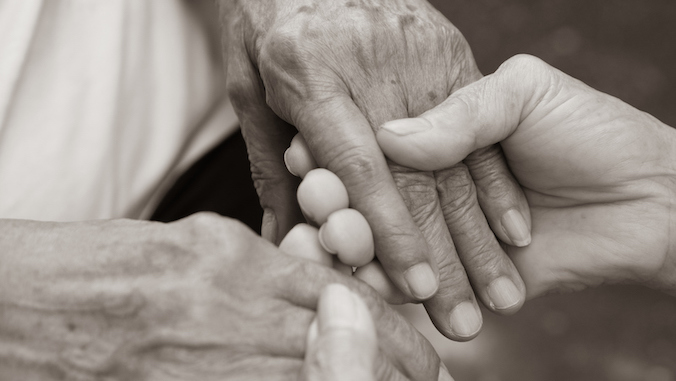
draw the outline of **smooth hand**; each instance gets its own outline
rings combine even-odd
[[[377,257],[393,282],[411,300],[423,300],[436,326],[447,336],[460,340],[472,338],[481,328],[481,317],[472,286],[481,300],[494,311],[510,313],[521,307],[525,292],[522,280],[490,229],[504,242],[522,246],[530,240],[530,217],[525,198],[507,168],[498,147],[488,147],[469,157],[466,162],[437,172],[416,171],[386,161],[376,142],[373,130],[388,120],[418,115],[442,102],[449,94],[480,77],[467,44],[455,27],[425,0],[366,0],[345,1],[267,0],[233,1],[221,0],[220,5],[228,63],[228,89],[239,116],[251,159],[254,178],[264,210],[263,236],[278,243],[296,223],[304,220],[294,196],[298,180],[286,172],[282,158],[293,136],[300,131],[318,165],[337,174],[347,188],[351,206],[363,214],[373,229]],[[317,224],[316,216],[306,215]]]
[[[532,213],[532,244],[524,248],[511,247],[507,250],[525,281],[529,297],[556,291],[575,290],[607,283],[640,283],[676,293],[676,132],[650,115],[639,111],[615,98],[597,91],[530,56],[518,56],[507,61],[493,74],[455,93],[439,106],[417,118],[394,121],[385,125],[378,135],[378,141],[389,158],[402,164],[425,170],[432,170],[453,165],[478,148],[500,142],[511,170],[525,191]]]
[[[6,379],[25,380],[85,379],[92,380],[296,380],[303,370],[307,332],[314,318],[320,291],[329,284],[339,282],[361,296],[376,322],[378,345],[372,369],[377,379],[414,380],[438,380],[439,358],[426,340],[362,283],[326,267],[286,255],[237,221],[209,214],[199,214],[171,224],[123,220],[75,223],[52,223],[0,220],[3,233],[0,239],[0,339],[0,372]]]

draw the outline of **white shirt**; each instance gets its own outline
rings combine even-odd
[[[237,128],[236,118],[224,92],[220,47],[210,0],[0,0],[0,217],[60,221],[122,217],[141,218],[149,215],[163,193],[181,171],[207,150]]]

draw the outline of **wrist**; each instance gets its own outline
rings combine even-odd
[[[668,215],[667,224],[667,242],[666,251],[663,264],[656,277],[650,282],[654,287],[669,294],[676,295],[676,129],[663,124],[665,137],[664,141],[667,152],[665,156],[664,168],[665,176],[665,185],[667,197],[665,204]]]

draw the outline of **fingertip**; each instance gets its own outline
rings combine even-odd
[[[487,293],[489,300],[489,307],[496,312],[505,315],[518,311],[525,301],[525,297],[524,292],[518,288],[512,280],[505,276],[502,276],[491,282],[487,288]]]
[[[317,163],[312,154],[307,143],[300,133],[294,136],[289,147],[285,152],[284,157],[284,161],[288,171],[295,176],[304,178],[308,172],[318,167]]]
[[[364,333],[368,333],[370,327],[371,329],[373,324],[368,324],[371,317],[365,302],[345,286],[341,284],[336,283],[327,285],[322,292],[320,298],[318,306],[318,319],[319,330],[320,334],[332,329],[347,329]]]
[[[429,263],[425,262],[421,262],[412,266],[404,272],[404,278],[408,286],[408,288],[413,297],[421,301],[431,298],[439,290],[439,279],[437,274],[433,270]]]
[[[428,130],[432,127],[424,119],[418,118],[403,119],[390,121],[383,124],[376,134],[376,139],[381,149],[388,158],[399,164],[409,167],[427,171],[435,170],[443,167],[434,156],[430,156],[428,151],[421,147],[419,143],[421,136],[409,136],[418,133],[413,131],[423,132]]]
[[[334,257],[324,250],[319,240],[318,230],[314,227],[307,224],[301,223],[292,228],[279,245],[279,249],[291,256],[306,259],[315,262],[327,267],[331,267],[333,263],[331,258]]]
[[[319,233],[319,239],[323,246],[328,252],[336,254],[342,263],[356,267],[362,266],[372,261],[374,257],[374,244],[373,235],[370,226],[363,215],[355,209],[346,208],[337,211],[329,215],[326,223],[321,226]]]
[[[336,250],[332,248],[333,245],[331,244],[329,235],[326,234],[326,228],[327,224],[325,223],[326,224],[322,224],[319,230],[318,237],[320,243],[324,250],[333,255],[337,254]]]
[[[283,159],[286,167],[289,173],[291,173],[293,176],[300,177],[300,176],[294,169],[289,156],[290,156],[290,152],[291,148],[289,148],[284,152]]]
[[[474,301],[464,301],[455,306],[451,312],[449,317],[451,331],[457,340],[463,341],[467,341],[472,339],[478,335],[482,327],[483,323],[482,315],[478,306]]]
[[[318,168],[307,173],[297,190],[297,199],[301,209],[307,218],[320,225],[326,222],[330,214],[338,210],[347,208],[349,204],[349,200],[347,191],[341,180],[333,173],[326,169]]]
[[[501,224],[504,232],[511,241],[512,245],[519,247],[524,247],[529,245],[532,239],[530,229],[522,213],[516,209],[510,209],[501,217]]]

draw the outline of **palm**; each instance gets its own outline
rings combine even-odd
[[[660,136],[659,122],[615,99],[594,91],[576,92],[574,97],[564,91],[525,118],[517,131],[502,143],[512,171],[523,186],[531,208],[533,227],[533,241],[529,248],[510,250],[529,288],[529,296],[534,296],[551,289],[556,284],[558,289],[581,288],[608,282],[629,282],[647,279],[657,271],[662,264],[667,250],[669,222],[668,210],[669,196],[669,181],[661,163],[667,161],[668,145]],[[565,90],[576,90],[582,83],[574,82]]]

